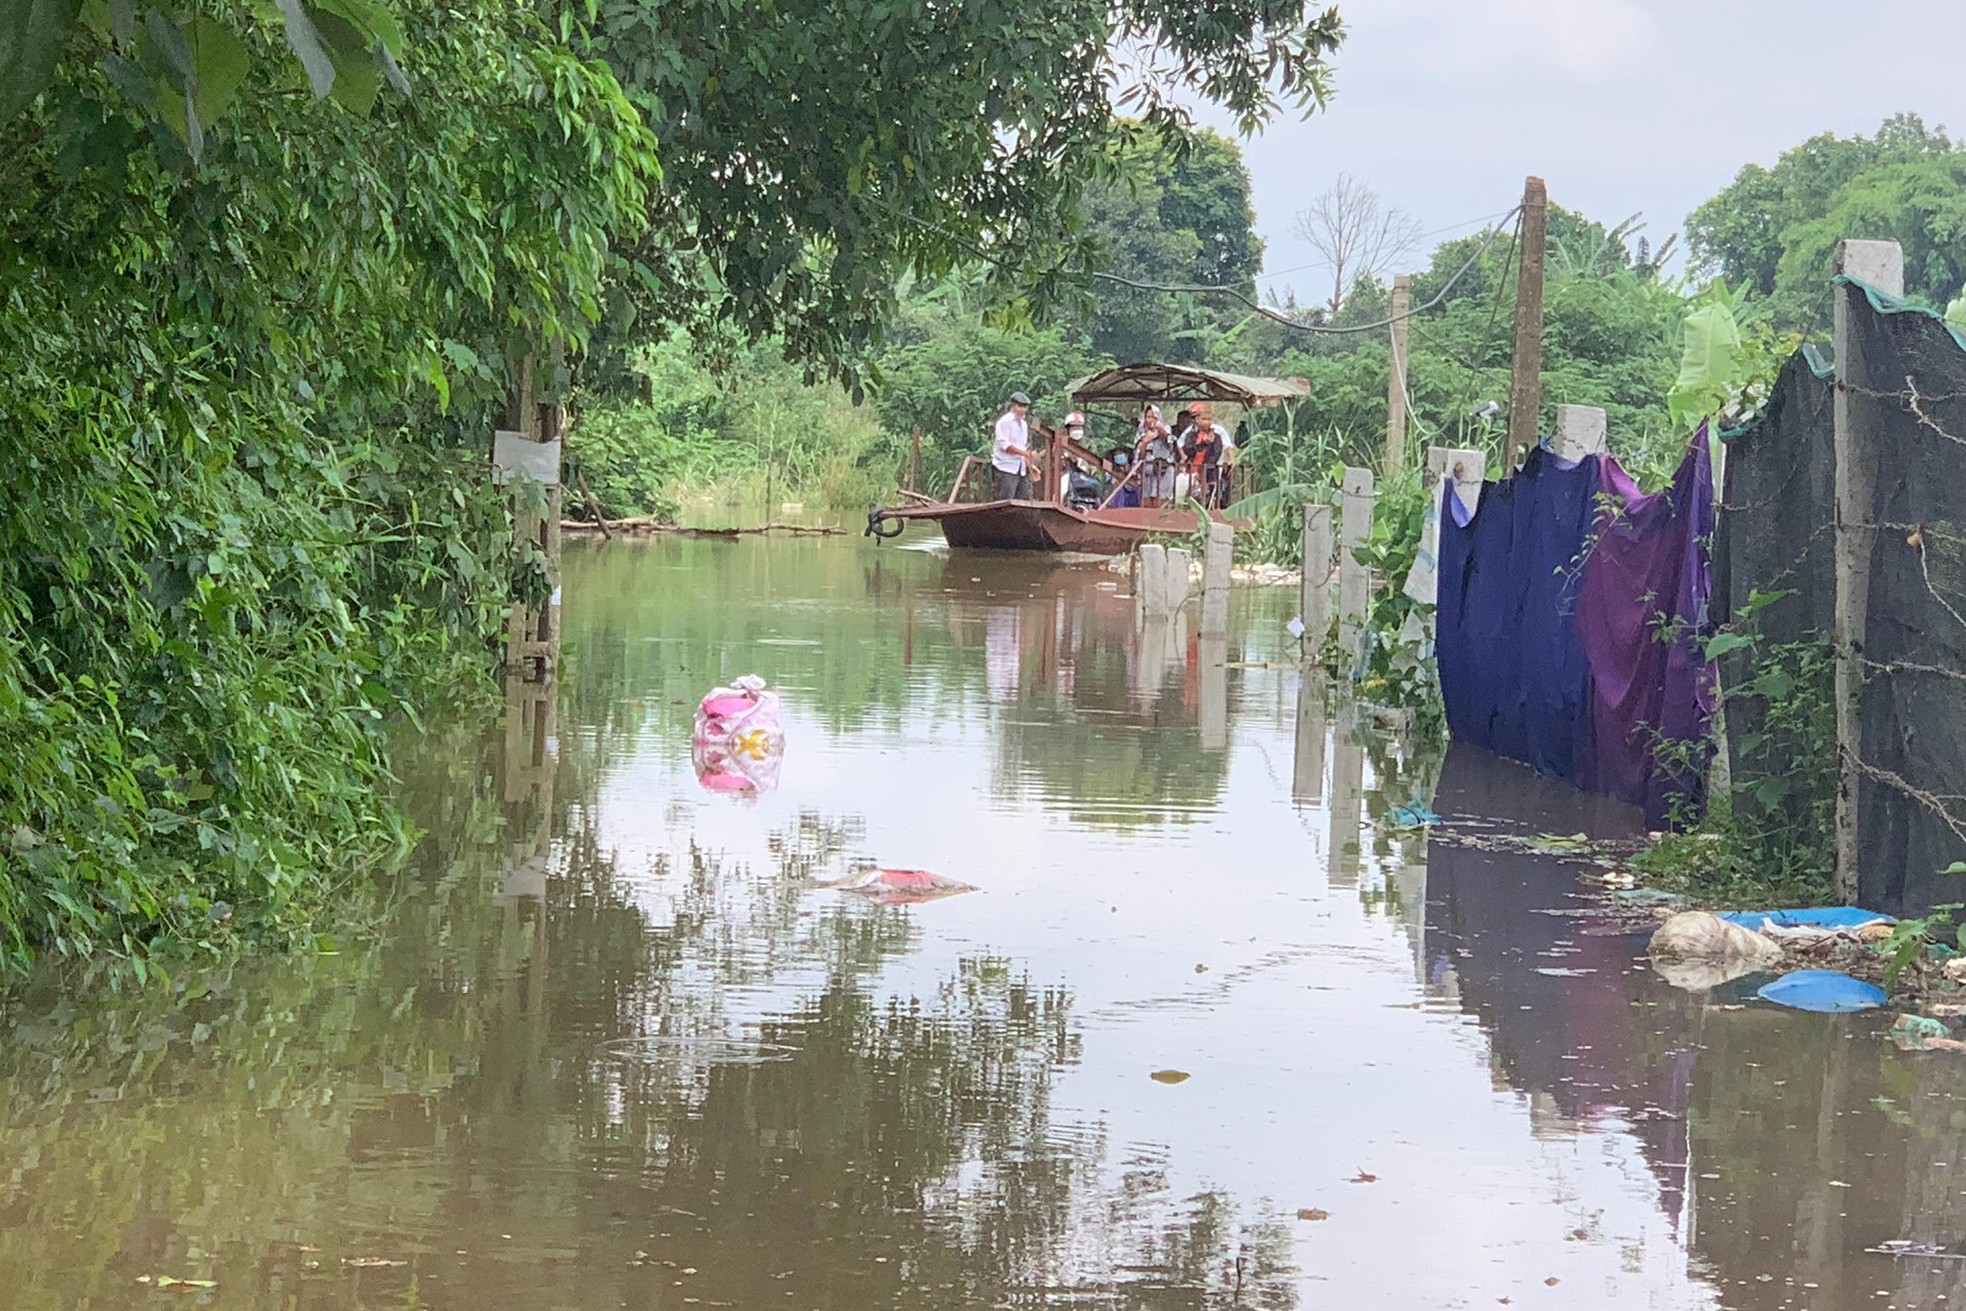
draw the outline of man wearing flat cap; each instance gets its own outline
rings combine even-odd
[[[1028,413],[1031,399],[1024,393],[1016,390],[1008,397],[1008,407],[996,422],[991,460],[994,474],[994,495],[997,500],[1032,499],[1032,485],[1029,473],[1029,444]]]

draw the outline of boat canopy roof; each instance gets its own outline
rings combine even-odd
[[[1069,390],[1073,405],[1202,401],[1239,404],[1260,409],[1307,397],[1311,389],[1307,379],[1279,379],[1220,372],[1188,366],[1151,363],[1136,363],[1114,366],[1074,382]]]

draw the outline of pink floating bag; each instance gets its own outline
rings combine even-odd
[[[700,783],[707,791],[746,797],[759,797],[775,788],[784,747],[780,699],[758,676],[748,675],[706,694],[697,708],[692,739],[692,760]]]

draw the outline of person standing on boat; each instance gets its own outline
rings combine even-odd
[[[996,500],[1032,499],[1032,487],[1029,475],[1029,439],[1028,414],[1030,399],[1024,392],[1017,391],[1010,394],[1007,409],[995,424],[992,458],[994,477],[994,496]]]

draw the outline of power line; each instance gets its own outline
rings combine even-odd
[[[1415,243],[1429,238],[1498,219],[1504,219],[1512,214],[1512,209],[1481,216],[1417,234],[1412,239]],[[1309,270],[1332,267],[1332,260],[1324,260],[1280,270],[1262,272],[1255,276],[1260,280],[1271,279]]]
[[[1303,324],[1265,306],[1236,288],[1209,284],[1165,284],[1142,282],[1103,271],[1089,271],[1076,275],[1141,290],[1172,294],[1209,294],[1227,296],[1240,302],[1252,310],[1288,329],[1326,335],[1347,335],[1377,331],[1418,315],[1443,303],[1456,283],[1482,259],[1502,229],[1498,224],[1465,263],[1448,277],[1434,297],[1424,304],[1410,308],[1405,314],[1394,316],[1372,323],[1339,327]],[[1516,215],[1520,206],[1504,213],[1504,221]]]
[[[1484,257],[1509,219],[1520,213],[1520,205],[1503,212],[1503,222],[1490,230],[1472,256],[1447,279],[1433,298],[1424,304],[1410,308],[1406,314],[1371,323],[1338,327],[1304,324],[1262,304],[1238,288],[1214,284],[1169,284],[1141,281],[1105,271],[1058,269],[1059,277],[1102,281],[1141,291],[1175,295],[1210,295],[1230,298],[1286,329],[1321,335],[1350,335],[1377,331],[1403,319],[1410,319],[1443,303],[1454,286]],[[864,194],[859,198],[947,240],[979,259],[1003,270],[1007,262],[980,249],[959,234]]]

